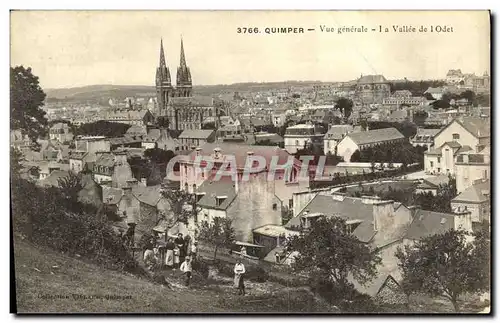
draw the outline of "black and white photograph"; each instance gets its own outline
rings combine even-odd
[[[17,314],[91,314],[96,313],[187,314],[491,314],[491,202],[492,198],[491,141],[491,13],[487,10],[458,11],[192,10],[10,10],[10,205],[12,301]]]

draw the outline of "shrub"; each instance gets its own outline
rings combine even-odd
[[[193,264],[192,266],[194,271],[195,271],[201,274],[204,278],[208,278],[209,274],[209,265],[205,260],[201,259],[197,259]]]
[[[125,270],[140,275],[145,275],[144,269],[139,266],[129,251],[123,244],[121,239],[109,225],[105,218],[94,212],[85,212],[80,210],[90,211],[94,209],[83,204],[78,208],[79,202],[68,203],[60,189],[54,187],[46,188],[41,188],[30,182],[20,179],[13,179],[11,185],[12,214],[15,232],[24,235],[35,244],[46,246],[70,255],[78,255],[111,269]]]

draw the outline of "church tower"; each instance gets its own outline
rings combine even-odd
[[[156,85],[157,101],[157,105],[156,114],[162,116],[160,115],[165,115],[168,103],[170,99],[173,95],[173,88],[171,82],[171,78],[169,70],[166,64],[162,40],[161,39],[160,48],[160,60],[159,65],[156,71]]]
[[[185,55],[183,45],[183,41],[181,37],[180,65],[177,70],[176,96],[183,97],[192,97],[192,83],[190,70],[186,63]]]

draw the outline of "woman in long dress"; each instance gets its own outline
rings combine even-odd
[[[179,267],[180,263],[180,251],[178,247],[176,246],[174,250],[174,267],[177,268]]]
[[[234,268],[234,275],[235,273],[234,282],[235,286],[238,290],[238,295],[245,295],[245,287],[244,282],[245,266],[240,262],[242,261],[238,260]]]
[[[167,267],[172,268],[174,265],[174,250],[175,246],[173,242],[172,238],[169,238],[166,244],[165,248],[166,250],[165,263]]]

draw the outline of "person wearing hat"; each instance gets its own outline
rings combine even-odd
[[[189,286],[192,275],[192,265],[190,257],[186,257],[183,263],[181,264],[180,269],[184,274],[185,276],[185,282],[186,286]]]

